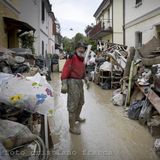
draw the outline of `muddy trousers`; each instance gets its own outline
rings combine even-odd
[[[84,98],[83,81],[81,80],[73,79],[69,79],[68,82],[68,92],[67,107],[69,114],[69,120],[70,128],[74,128],[75,127],[75,123],[79,118],[82,108],[82,107],[84,103]]]
[[[70,129],[69,129],[71,133],[78,135],[82,133],[81,132],[78,124],[76,124],[76,120],[77,121],[81,123],[85,122],[85,119],[80,118],[80,115],[82,107],[80,107],[74,112],[69,112],[69,123]]]
[[[82,106],[81,106],[74,112],[70,112],[69,110],[69,119],[73,117],[75,118],[73,118],[75,122],[80,120],[80,115],[82,108]]]

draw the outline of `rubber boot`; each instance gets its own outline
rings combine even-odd
[[[76,117],[75,113],[69,113],[69,123],[70,127],[69,131],[73,134],[78,135],[82,134],[81,133],[79,126],[75,124],[75,115]]]
[[[85,119],[80,117],[81,109],[82,111],[82,106],[79,106],[76,112],[76,121],[81,122],[79,123],[83,123],[87,120]]]

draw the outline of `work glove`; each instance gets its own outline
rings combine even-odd
[[[66,94],[68,91],[68,87],[67,80],[62,80],[61,93]]]

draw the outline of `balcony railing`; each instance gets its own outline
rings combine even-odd
[[[112,33],[113,29],[112,31],[112,20],[111,19],[107,19],[109,20],[101,21],[97,24],[90,30],[88,34],[90,36],[88,37],[95,38],[99,38],[111,33]]]

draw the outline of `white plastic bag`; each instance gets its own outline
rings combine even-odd
[[[154,148],[156,152],[160,152],[160,139],[156,139],[154,143]]]
[[[124,95],[120,93],[117,94],[112,97],[112,101],[114,105],[121,106],[124,104]]]
[[[26,77],[26,79],[33,81],[47,87],[51,90],[53,91],[52,87],[51,86],[47,81],[45,77],[46,76],[42,76],[38,73],[32,77]]]
[[[2,102],[10,105],[14,107],[20,107],[18,108],[24,107],[24,109],[33,113],[33,112],[37,112],[43,114],[47,114],[50,109],[54,110],[53,101],[54,103],[53,97],[53,93],[50,85],[45,82],[43,78],[38,76],[43,84],[35,82],[36,81],[29,80],[24,77],[21,76],[19,77],[12,75],[8,74],[8,78],[7,79],[7,74],[1,73],[0,72],[0,77],[2,77],[0,85],[1,92],[0,93],[0,102]]]
[[[100,68],[101,70],[106,71],[111,71],[112,69],[112,64],[110,62],[106,61],[100,66]]]

